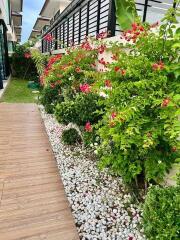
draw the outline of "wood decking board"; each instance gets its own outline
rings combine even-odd
[[[2,103],[0,106],[0,240],[79,240],[74,221],[59,173],[43,123],[38,108],[35,104],[8,104]]]

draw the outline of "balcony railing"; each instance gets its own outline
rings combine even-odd
[[[73,0],[60,15],[58,11],[55,16],[52,18],[50,26],[47,30],[43,32],[42,38],[47,34],[51,34],[55,40],[51,42],[49,42],[43,39],[42,42],[42,52],[47,52],[59,49],[65,48],[73,44],[78,45],[84,40],[85,36],[95,36],[101,32],[108,32],[108,36],[114,36],[120,34],[120,29],[116,21],[115,4],[114,0]],[[139,15],[142,19],[142,21],[147,21],[153,23],[161,19],[167,10],[174,5],[174,0],[136,0],[136,5],[137,11]]]

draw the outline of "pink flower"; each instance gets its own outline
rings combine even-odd
[[[91,91],[90,85],[86,83],[85,84],[81,84],[80,87],[81,92],[88,93]]]
[[[27,59],[31,58],[31,54],[30,53],[26,53],[25,52],[24,57]]]
[[[116,112],[112,112],[111,117],[113,119],[115,119],[117,115],[117,113]]]
[[[49,41],[47,42],[51,42],[53,39],[53,38],[49,32],[45,37],[44,35],[44,40]]]
[[[87,50],[87,51],[91,51],[92,49],[92,48],[89,42],[87,40],[81,44],[81,48]]]
[[[85,126],[85,131],[88,132],[92,132],[92,127],[89,121],[88,121]]]
[[[106,32],[102,32],[98,34],[97,34],[96,38],[99,39],[103,39],[107,37],[108,35],[108,33]]]
[[[152,69],[155,71],[159,70],[163,70],[165,66],[163,62],[162,61],[158,61],[160,62],[155,63],[152,65]]]

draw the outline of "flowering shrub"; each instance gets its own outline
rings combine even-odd
[[[134,34],[138,30],[139,34],[133,39],[132,44],[125,45],[130,51],[124,51],[122,47],[118,45],[113,45],[112,52],[116,57],[114,63],[108,66],[110,70],[105,73],[101,74],[101,78],[98,76],[95,90],[100,92],[103,87],[105,110],[103,120],[97,125],[101,127],[98,130],[101,140],[101,144],[99,148],[100,163],[100,167],[110,167],[113,172],[123,177],[124,181],[128,183],[136,183],[137,187],[146,186],[146,182],[158,182],[162,180],[165,173],[178,156],[179,144],[178,140],[179,130],[179,121],[178,121],[180,97],[179,92],[179,74],[172,71],[178,59],[178,50],[174,48],[179,30],[173,33],[173,22],[176,22],[175,15],[175,10],[170,9],[164,23],[161,27],[159,33],[154,33],[151,26],[147,25],[141,26],[137,24],[133,24],[130,32]],[[111,86],[111,90],[105,89],[104,84],[107,83]],[[126,35],[124,39],[129,40]],[[102,100],[98,103],[102,105]]]
[[[143,221],[145,233],[149,240],[157,240],[178,239],[180,226],[179,217],[179,205],[180,203],[179,198],[180,188],[179,186],[175,187],[162,188],[157,186],[151,188],[146,197],[145,203],[143,209]]]

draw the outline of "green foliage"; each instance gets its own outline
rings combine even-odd
[[[65,130],[63,131],[62,136],[62,140],[64,144],[71,145],[75,145],[76,143],[80,143],[82,140],[80,136],[79,135],[79,134],[76,129],[72,128],[71,128],[67,130]]]
[[[43,54],[38,50],[32,50],[31,52],[31,56],[34,62],[39,76],[41,76],[43,74],[45,67],[47,63],[47,56]]]
[[[179,90],[179,80],[176,74],[171,70],[174,65],[179,66],[178,50],[173,47],[176,40],[171,34],[166,34],[166,39],[165,43],[160,30],[159,34],[153,32],[149,26],[142,26],[142,31],[131,45],[126,45],[129,49],[128,53],[119,45],[113,46],[112,50],[116,55],[116,60],[113,64],[109,65],[109,71],[101,75],[101,79],[97,78],[96,91],[101,91],[106,79],[111,79],[112,89],[103,91],[109,96],[103,100],[105,106],[105,110],[103,120],[99,122],[97,126],[99,134],[101,138],[101,144],[99,149],[100,163],[100,168],[109,167],[115,173],[123,177],[124,181],[128,183],[135,183],[138,187],[146,185],[145,182],[159,182],[163,179],[164,175],[170,168],[172,164],[179,155],[179,143],[178,139],[180,127],[180,123],[178,120],[180,99]],[[102,105],[102,99],[98,104]]]
[[[62,99],[61,95],[59,95],[59,86],[57,86],[54,88],[50,87],[52,86],[48,86],[44,88],[43,89],[41,92],[40,102],[43,104],[47,113],[53,113],[54,111],[54,109],[58,101],[61,101]]]
[[[116,14],[117,20],[119,24],[121,29],[124,30],[130,29],[133,22],[134,24],[135,20],[135,19],[137,15],[136,9],[135,2],[134,0],[117,0],[115,1],[116,7]]]
[[[77,124],[79,126],[84,126],[87,121],[89,121],[92,123],[96,123],[99,119],[99,113],[98,115],[96,111],[98,108],[97,102],[98,98],[97,94],[89,93],[90,94],[78,93],[73,100],[67,100],[58,104],[57,105],[55,109],[55,115],[58,121],[61,123],[67,124],[72,122],[73,123]]]
[[[146,197],[145,203],[143,209],[143,221],[145,233],[148,239],[151,240],[178,240],[180,235],[180,218],[179,214],[180,208],[179,209],[180,203],[180,188],[179,186],[175,187],[172,187],[164,188],[156,186],[157,187],[152,187],[149,191]]]
[[[32,81],[38,81],[38,76],[36,68],[34,63],[31,57],[27,58],[26,59],[25,54],[30,54],[30,48],[25,45],[16,45],[14,52],[10,60],[12,69],[12,73],[14,77],[20,78],[24,78],[28,79]]]

